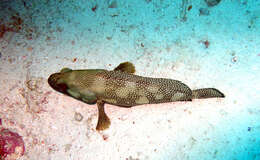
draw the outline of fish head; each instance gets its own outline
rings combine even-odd
[[[54,73],[53,75],[52,73],[48,79],[48,82],[51,87],[55,90],[62,93],[67,94],[68,86],[64,80],[67,77],[63,74],[65,73]]]
[[[62,93],[73,97],[79,98],[81,98],[77,95],[86,94],[93,91],[90,89],[93,83],[97,78],[98,73],[103,72],[106,70],[99,69],[95,69],[77,70],[73,70],[66,68],[64,68],[58,73],[51,74],[48,80],[49,85],[55,90]],[[80,93],[83,92],[85,93]]]
[[[67,94],[68,94],[67,91],[69,87],[68,86],[66,82],[69,76],[72,71],[71,69],[67,68],[63,68],[59,73],[55,73],[50,75],[49,79],[48,77],[48,82],[51,87],[55,90],[62,93]]]

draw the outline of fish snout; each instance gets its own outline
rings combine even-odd
[[[55,73],[51,75],[50,76],[48,79],[48,83],[51,87],[57,91],[61,92],[66,94],[67,93],[68,85],[67,87],[66,83],[64,83],[60,82],[60,80],[62,77],[63,76],[62,73]]]

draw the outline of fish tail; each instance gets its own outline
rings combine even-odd
[[[202,88],[204,89],[200,89],[192,90],[192,99],[199,99],[210,98],[214,98],[218,97],[223,98],[226,96],[223,93],[218,90],[214,88]]]

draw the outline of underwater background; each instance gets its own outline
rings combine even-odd
[[[0,157],[7,159],[36,160],[111,160],[235,160],[260,160],[260,0],[133,0],[129,1],[113,0],[0,0],[0,125],[1,129],[0,144]],[[130,108],[122,108],[111,105],[106,105],[106,111],[112,121],[109,129],[99,133],[95,129],[97,118],[97,105],[88,105],[54,91],[47,83],[49,75],[66,67],[73,69],[85,69],[96,68],[112,70],[119,64],[126,61],[132,62],[136,68],[136,74],[141,76],[176,79],[181,81],[193,89],[209,87],[217,88],[225,94],[225,99],[202,99],[189,102],[180,102],[139,106]],[[19,145],[23,146],[9,154],[4,147],[4,129],[16,134],[12,137],[20,137]]]

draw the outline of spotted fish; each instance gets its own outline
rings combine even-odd
[[[67,68],[62,69],[59,73],[54,73],[48,78],[48,82],[51,87],[57,91],[58,91],[88,104],[97,104],[98,108],[98,122],[96,128],[98,130],[102,130],[107,129],[110,125],[110,121],[104,110],[104,104],[106,103],[123,107],[130,107],[145,104],[153,104],[180,101],[190,101],[193,99],[207,98],[222,97],[226,97],[220,91],[214,88],[208,88],[193,90],[183,83],[181,81],[163,78],[154,78],[138,76],[133,74],[135,72],[135,68],[131,62],[124,62],[111,71],[100,69],[74,70]]]

